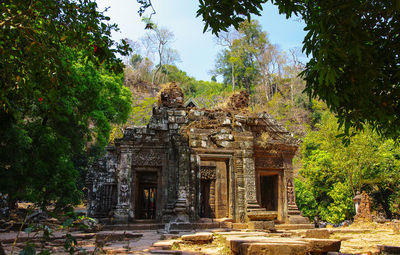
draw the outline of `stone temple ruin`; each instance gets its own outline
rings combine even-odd
[[[130,127],[125,129],[123,138],[115,140],[115,146],[109,147],[106,155],[92,166],[87,177],[88,191],[88,215],[98,218],[112,218],[120,224],[142,220],[153,220],[161,223],[180,222],[196,222],[201,218],[227,218],[236,223],[263,222],[267,221],[285,224],[307,223],[306,219],[302,217],[296,205],[292,165],[292,159],[298,147],[298,141],[267,113],[248,113],[248,95],[243,92],[233,96],[223,109],[216,110],[198,109],[191,103],[185,107],[183,92],[176,84],[172,83],[159,94],[159,106],[153,108],[152,116],[148,125],[144,127]]]

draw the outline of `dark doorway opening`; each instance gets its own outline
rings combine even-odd
[[[146,172],[144,173],[138,173],[138,182],[137,205],[137,213],[136,219],[156,219],[156,211],[157,189],[157,172]]]
[[[260,188],[261,202],[261,206],[267,210],[268,211],[277,211],[278,205],[278,175],[274,175],[270,176],[260,176]]]
[[[214,204],[214,201],[210,201],[210,196],[212,192],[211,190],[212,186],[212,180],[206,180],[202,179],[200,183],[200,217],[203,218],[215,218],[214,210],[213,209],[211,205],[212,204]]]

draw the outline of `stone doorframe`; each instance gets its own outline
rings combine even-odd
[[[200,177],[201,161],[222,161],[226,162],[227,166],[227,179],[228,183],[227,188],[228,202],[227,207],[228,213],[228,217],[233,219],[235,215],[235,182],[234,163],[233,165],[234,159],[233,154],[220,153],[222,154],[212,153],[197,153],[196,156],[197,180],[199,180],[197,183],[197,190],[200,191]],[[197,211],[200,212],[200,192],[198,192],[197,197]]]
[[[131,188],[132,186],[131,199],[131,203],[133,207],[135,210],[134,211],[133,220],[134,220],[138,219],[137,210],[138,206],[138,202],[137,200],[140,192],[139,189],[140,185],[138,175],[144,173],[156,173],[157,177],[157,184],[156,203],[155,201],[156,207],[156,213],[155,211],[156,220],[161,220],[160,216],[161,216],[159,212],[161,211],[163,206],[162,201],[162,167],[160,166],[149,167],[143,166],[139,166],[137,167],[133,167],[132,170],[132,177],[133,175],[132,181]]]
[[[277,212],[276,210],[277,216],[277,220],[281,222],[284,221],[284,217],[282,217],[284,209],[284,201],[285,191],[283,183],[284,179],[284,173],[283,169],[269,170],[271,169],[256,169],[256,177],[257,201],[260,205],[261,207],[261,193],[260,178],[263,176],[273,176],[277,175],[277,188],[278,192],[277,197]]]
[[[162,220],[162,211],[165,205],[167,199],[163,197],[163,193],[162,188],[166,186],[167,181],[165,178],[164,173],[167,173],[167,154],[166,156],[165,148],[161,147],[156,148],[152,147],[153,148],[143,148],[137,149],[132,151],[131,176],[132,176],[131,183],[131,198],[130,203],[132,207],[132,215],[130,215],[130,219],[137,219],[136,215],[136,197],[138,186],[136,172],[157,171],[157,197],[156,201],[157,205],[156,210],[156,220]]]

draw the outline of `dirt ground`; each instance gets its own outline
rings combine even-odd
[[[219,254],[223,255],[230,254],[230,250],[226,245],[225,238],[234,233],[236,231],[228,232],[220,232],[212,229],[213,235],[213,242],[204,244],[184,242],[178,236],[188,233],[183,232],[178,235],[175,235],[175,239],[162,241],[166,237],[156,231],[126,231],[126,233],[139,234],[143,236],[136,238],[126,238],[123,240],[106,240],[99,248],[99,243],[94,236],[87,238],[81,237],[77,244],[80,247],[86,250],[89,254],[153,254],[154,249],[158,250],[163,249],[173,249],[167,253],[171,254],[175,251],[184,251],[184,254]],[[329,239],[337,239],[341,240],[341,247],[340,252],[350,254],[378,254],[377,245],[400,246],[400,236],[399,227],[400,223],[389,223],[383,224],[372,223],[368,224],[354,224],[347,227],[333,228],[329,228],[330,235]],[[270,233],[245,230],[240,230],[241,235],[252,237],[261,236],[274,238],[285,237],[291,237],[296,238],[304,236],[306,230],[299,230],[283,231],[276,233]],[[43,244],[52,254],[68,254],[63,248],[63,241],[61,237],[57,239]],[[0,240],[7,255],[11,253],[12,241],[16,236],[16,232],[9,232],[7,233],[0,233]],[[18,254],[21,249],[26,245],[26,241],[17,244],[14,250],[14,254]],[[124,231],[112,232],[111,236],[121,235]],[[110,233],[102,231],[95,234],[109,235]],[[22,233],[20,238],[26,237],[26,233]],[[85,233],[77,233],[76,235],[85,235]],[[36,242],[37,247],[42,244]],[[60,235],[63,233],[58,233],[55,235]]]
[[[372,223],[365,223],[363,224],[354,224],[348,227],[344,227],[331,229],[332,233],[330,238],[338,239],[342,241],[340,250],[342,253],[359,254],[378,254],[377,245],[396,246],[400,246],[400,240],[399,223],[388,223],[384,224]]]
[[[354,224],[346,227],[330,228],[328,229],[331,234],[329,238],[341,240],[341,248],[339,252],[349,254],[363,254],[372,255],[379,254],[378,245],[395,246],[400,246],[400,238],[399,223],[388,223],[384,224],[372,223],[366,223],[364,224]],[[230,254],[228,249],[225,245],[225,234],[218,233],[214,233],[214,239],[212,243],[206,244],[201,244],[179,243],[173,246],[172,249],[197,252],[203,254],[219,254],[223,255]],[[296,230],[280,233],[268,234],[272,237],[276,237],[280,236],[285,237],[291,236],[293,237],[304,236],[305,230]],[[253,236],[255,232],[249,232],[247,236]]]

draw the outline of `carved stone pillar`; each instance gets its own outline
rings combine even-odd
[[[244,159],[243,157],[244,173],[245,189],[246,191],[245,196],[247,207],[247,209],[259,208],[259,206],[257,202],[256,193],[256,189],[255,170],[254,159],[245,157]]]
[[[133,213],[130,202],[131,198],[131,182],[132,184],[131,175],[131,164],[132,152],[129,146],[121,145],[120,148],[120,160],[118,168],[118,174],[117,179],[118,183],[117,188],[118,195],[117,198],[117,205],[115,211],[115,221],[121,223],[128,223],[129,217],[133,217]]]
[[[178,152],[178,189],[177,200],[175,206],[176,222],[189,222],[188,207],[189,207],[188,198],[189,196],[188,191],[190,167],[190,162],[189,149],[181,143],[179,147]]]
[[[296,204],[295,191],[293,172],[292,161],[293,155],[284,155],[283,159],[284,175],[286,192],[286,196],[287,210],[285,214],[287,215],[287,219],[288,223],[295,224],[302,224],[309,223],[308,219],[302,216]]]

